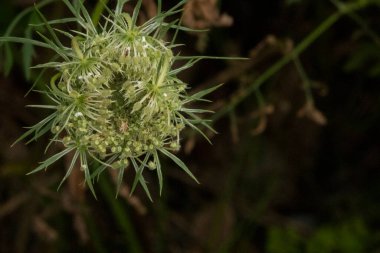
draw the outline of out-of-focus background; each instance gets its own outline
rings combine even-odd
[[[58,192],[57,187],[68,165],[69,158],[50,167],[48,171],[26,176],[45,157],[44,150],[48,136],[26,146],[22,142],[10,148],[11,143],[23,133],[23,127],[32,125],[43,118],[43,112],[24,106],[28,104],[49,103],[42,95],[33,92],[24,98],[38,74],[28,66],[47,61],[50,52],[28,46],[12,45],[1,48],[0,111],[0,252],[100,252],[163,252],[189,252],[309,253],[380,253],[380,139],[377,134],[380,128],[380,2],[372,1],[284,0],[189,0],[183,11],[183,25],[198,29],[209,29],[206,33],[181,33],[178,40],[188,45],[180,49],[183,55],[239,56],[250,58],[246,60],[217,61],[205,60],[179,76],[193,87],[194,91],[224,82],[222,87],[209,96],[214,103],[199,105],[215,111],[213,125],[219,134],[210,135],[213,145],[191,130],[183,132],[182,150],[177,155],[186,162],[201,183],[197,184],[171,162],[163,159],[164,189],[161,198],[158,193],[158,183],[154,172],[147,172],[146,176],[155,202],[150,202],[140,188],[129,198],[129,186],[135,174],[128,170],[119,197],[115,199],[114,173],[104,173],[96,185],[97,201],[83,185],[83,175],[76,170]],[[0,35],[4,34],[15,17],[34,4],[32,0],[1,0],[0,5]],[[36,37],[29,25],[38,17],[32,13],[23,17],[12,32],[14,36]],[[67,17],[70,12],[58,1],[41,9],[50,18]],[[140,23],[155,14],[155,0],[144,0]],[[94,0],[84,2],[91,11],[98,2]],[[178,1],[162,1],[166,10]],[[126,11],[133,9],[133,2],[125,7]],[[116,2],[109,0],[108,4],[112,9]]]

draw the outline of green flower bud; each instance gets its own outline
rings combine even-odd
[[[93,175],[91,173],[98,170],[89,168],[88,163],[93,157],[105,164],[112,163],[110,167],[123,170],[131,161],[136,171],[141,168],[160,169],[159,155],[164,154],[174,160],[178,159],[170,151],[179,149],[179,136],[185,124],[194,127],[193,122],[205,123],[199,117],[185,114],[183,108],[195,100],[200,100],[202,96],[187,96],[185,90],[187,86],[175,76],[180,70],[190,68],[199,58],[191,58],[186,62],[171,51],[176,44],[165,42],[165,32],[181,26],[179,22],[168,22],[163,26],[163,20],[180,10],[185,1],[181,1],[172,11],[161,13],[141,26],[136,26],[136,18],[122,12],[122,0],[117,0],[116,12],[107,16],[101,25],[94,24],[85,15],[81,1],[77,1],[81,9],[75,19],[83,30],[71,32],[71,46],[61,46],[64,42],[50,47],[57,52],[53,61],[45,65],[57,71],[50,80],[51,87],[45,92],[57,104],[56,111],[34,127],[30,134],[37,135],[50,126],[54,141],[61,142],[65,145],[67,153],[74,152],[74,157],[82,162],[81,168],[85,173],[86,181],[92,190]],[[173,70],[172,65],[181,59],[182,67]],[[195,178],[183,164],[177,162],[190,176]],[[48,160],[39,167],[45,168],[52,163]],[[70,10],[74,8],[69,1],[64,1]],[[58,36],[53,36],[52,43],[57,40]],[[154,159],[146,164],[148,159]]]
[[[153,161],[149,161],[148,166],[148,167],[150,170],[154,170],[158,167],[157,166]]]

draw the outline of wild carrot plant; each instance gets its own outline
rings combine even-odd
[[[136,174],[131,191],[132,193],[139,182],[147,194],[151,198],[143,173],[145,169],[154,170],[157,174],[161,194],[163,183],[163,169],[159,160],[162,155],[167,156],[192,178],[197,179],[181,160],[172,153],[180,149],[181,131],[188,126],[204,135],[197,125],[211,129],[205,120],[196,115],[208,111],[189,107],[192,102],[202,100],[204,96],[216,89],[216,86],[192,95],[187,94],[189,86],[176,77],[178,73],[189,68],[204,57],[182,57],[173,53],[176,35],[179,30],[189,30],[180,24],[179,19],[167,23],[167,18],[181,12],[181,8],[186,1],[182,1],[167,11],[161,11],[161,1],[158,1],[158,14],[140,26],[137,22],[142,1],[138,0],[132,15],[123,12],[123,7],[128,0],[118,0],[114,11],[105,7],[107,12],[99,24],[95,24],[81,0],[77,1],[77,8],[68,0],[62,0],[74,17],[48,21],[39,10],[35,9],[50,36],[39,33],[40,40],[12,37],[1,37],[0,42],[10,42],[25,43],[53,50],[55,54],[52,61],[34,67],[42,70],[51,69],[55,72],[45,90],[40,91],[52,101],[53,105],[30,105],[34,107],[51,110],[51,114],[33,126],[19,138],[17,142],[29,137],[29,142],[33,141],[45,134],[51,134],[52,138],[47,148],[54,144],[62,144],[63,150],[44,161],[30,173],[34,173],[45,169],[67,154],[72,153],[72,160],[62,181],[68,178],[74,168],[79,164],[89,188],[95,196],[93,181],[107,168],[118,169],[118,188],[122,181],[125,169],[129,166],[134,168]],[[78,30],[65,31],[55,28],[56,24],[77,23]],[[165,40],[170,29],[174,34],[174,39],[169,42]],[[64,45],[62,36],[71,41],[71,45]],[[173,64],[178,61],[178,67],[173,69]]]

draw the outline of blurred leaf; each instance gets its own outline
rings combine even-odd
[[[10,35],[14,32],[13,31],[15,28],[24,17],[27,17],[28,14],[33,11],[33,7],[30,7],[25,9],[21,12],[15,17],[14,17],[12,21],[7,28],[6,32],[2,35],[4,40],[0,40],[0,50],[2,46],[4,46],[5,60],[4,67],[4,71],[6,75],[8,75],[13,65],[13,56],[12,51],[8,43],[7,42],[27,43],[29,42],[22,42],[19,40],[15,39]],[[40,8],[53,2],[57,0],[43,0],[36,4],[35,6]],[[3,8],[3,4],[2,4],[1,8],[2,10]],[[30,44],[32,44],[31,41]]]
[[[374,77],[380,74],[380,52],[379,48],[376,44],[370,43],[362,43],[358,49],[354,50],[350,58],[344,66],[344,70],[348,72],[361,71],[365,73],[370,76]]]
[[[301,238],[298,234],[294,229],[288,228],[271,227],[269,230],[268,234],[267,251],[269,253],[301,253],[300,247],[301,243]]]
[[[376,64],[369,69],[369,73],[370,77],[376,77],[380,76],[380,60],[378,64]]]
[[[13,61],[13,56],[11,48],[9,44],[5,44],[4,46],[5,54],[4,61],[5,59],[4,66],[4,71],[6,76],[8,76],[13,66],[14,60]]]
[[[286,0],[286,5],[293,5],[302,3],[302,0]]]
[[[341,252],[348,253],[364,252],[368,252],[368,249],[366,249],[369,243],[368,244],[369,233],[362,220],[356,219],[348,222],[340,227],[338,232],[339,236],[339,249]]]
[[[35,52],[34,50],[34,46],[30,43],[24,43],[22,47],[23,70],[24,72],[25,78],[29,81],[31,76],[31,72],[32,60]],[[33,35],[33,30],[32,26],[28,26],[25,31],[25,38],[27,38],[31,40]],[[34,24],[38,22],[38,18],[36,14],[36,13],[33,12],[30,16],[29,20],[29,24]]]
[[[349,220],[342,224],[337,226],[326,226],[319,229],[307,243],[307,253],[318,253],[322,252],[327,253],[334,253],[336,252],[349,253],[368,252],[369,239],[370,237],[368,230],[362,220],[358,219],[352,219],[354,220]]]
[[[337,247],[337,236],[333,229],[329,227],[321,227],[307,243],[307,253],[322,253],[320,252],[328,253],[333,252]]]

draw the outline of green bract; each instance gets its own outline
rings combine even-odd
[[[94,194],[93,179],[108,167],[119,170],[119,186],[126,166],[132,165],[136,172],[136,176],[132,186],[132,193],[139,182],[150,197],[143,175],[144,168],[157,171],[161,193],[163,178],[159,158],[160,154],[168,156],[188,174],[196,180],[184,163],[171,153],[180,149],[180,133],[187,125],[201,132],[195,125],[199,124],[208,127],[205,121],[194,114],[207,111],[198,109],[189,109],[186,105],[195,100],[202,100],[203,96],[213,91],[217,87],[202,91],[192,96],[186,95],[187,85],[176,77],[179,72],[188,68],[203,57],[180,57],[173,54],[172,49],[176,46],[173,42],[169,43],[164,40],[166,34],[169,29],[179,30],[187,29],[180,26],[178,19],[171,23],[166,23],[165,18],[179,12],[185,1],[180,2],[167,12],[160,12],[161,1],[158,2],[159,13],[140,27],[136,23],[141,1],[138,1],[132,16],[121,11],[126,0],[119,0],[114,11],[108,10],[108,14],[99,25],[95,24],[80,0],[76,9],[68,0],[62,0],[73,14],[74,18],[49,21],[36,9],[50,34],[51,39],[41,34],[42,41],[11,37],[2,37],[0,41],[27,43],[51,49],[56,52],[55,60],[35,67],[44,69],[52,68],[57,72],[51,79],[48,89],[44,92],[56,105],[34,105],[33,107],[52,109],[53,113],[27,131],[19,140],[31,135],[33,140],[50,131],[53,135],[51,143],[63,143],[65,149],[46,160],[31,173],[44,169],[68,153],[73,152],[73,159],[62,182],[69,176],[76,163],[80,162],[87,184]],[[69,33],[52,27],[51,25],[75,21],[81,29]],[[57,36],[56,31],[67,37],[71,40],[71,46],[64,46]],[[173,63],[179,60],[183,62],[178,69],[173,69]],[[94,161],[101,166],[96,168],[89,161]]]

